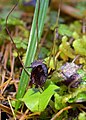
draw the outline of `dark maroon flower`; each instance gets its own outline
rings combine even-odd
[[[80,84],[81,80],[81,76],[77,73],[77,70],[80,69],[81,66],[79,66],[74,63],[67,63],[61,67],[61,75],[64,80],[63,83],[68,86],[69,84],[71,88],[72,87],[75,88],[76,87]]]
[[[35,87],[42,87],[46,81],[46,80],[48,76],[48,70],[46,64],[44,64],[42,60],[36,60],[38,61],[34,61],[31,65],[32,70],[31,73],[30,81],[29,85],[32,87],[33,84],[37,86]]]

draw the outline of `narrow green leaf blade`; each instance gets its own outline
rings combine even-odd
[[[37,20],[37,18],[39,22],[39,17],[40,16],[42,16],[40,14],[42,14],[43,19],[42,22],[42,24],[41,21],[40,21],[38,28],[38,37],[39,35],[39,31],[41,31],[39,41],[41,37],[44,24],[44,20],[45,21],[43,16],[46,16],[46,14],[48,6],[49,0],[47,0],[44,2],[42,3],[45,3],[46,1],[47,5],[47,6],[44,5],[46,4],[41,4],[41,1],[40,3],[42,6],[46,6],[45,7],[41,7],[44,9],[45,8],[47,9],[43,12],[41,12],[38,17],[38,9],[40,12],[41,8],[39,10],[39,6],[38,8],[39,4],[39,0],[37,0],[36,5],[34,16],[33,20],[32,27],[29,40],[28,46],[26,54],[26,59],[25,64],[26,68],[28,66],[30,66],[34,59],[36,53],[37,45],[37,27],[36,29],[37,25],[36,27]],[[20,81],[17,94],[16,97],[17,99],[22,98],[25,92],[26,88],[28,84],[28,79],[29,81],[28,76],[24,70],[23,69],[20,79]],[[19,106],[20,102],[18,101],[16,104],[15,110],[16,109],[17,110]],[[42,28],[39,28],[41,24],[42,26]],[[28,71],[30,71],[29,68]]]

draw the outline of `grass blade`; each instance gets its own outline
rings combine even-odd
[[[42,33],[44,24],[45,18],[47,12],[49,1],[50,0],[42,0],[42,1],[40,0],[40,9],[39,6],[39,0],[37,0],[35,10],[33,21],[30,35],[28,46],[26,54],[26,57],[25,66],[30,66],[34,59],[36,53],[37,45],[37,30],[36,26],[37,28],[36,24],[38,20],[38,39],[40,40]],[[29,81],[27,73],[23,70],[20,78],[20,81],[17,94],[16,97],[16,99],[22,98],[25,92],[26,88],[28,84],[28,79]],[[17,110],[19,108],[20,102],[21,101],[17,101],[16,104],[15,109]],[[39,12],[39,17],[38,15]],[[29,69],[28,71],[30,71]]]

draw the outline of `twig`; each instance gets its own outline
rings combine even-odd
[[[3,65],[4,69],[2,73],[2,80],[1,84],[3,84],[5,79],[6,70],[7,60],[8,62],[8,58],[9,54],[8,56],[9,52],[9,43],[6,47],[3,59],[2,62],[3,60]],[[1,91],[2,94],[5,88],[2,90]]]
[[[61,113],[65,111],[66,110],[68,110],[74,107],[71,106],[68,106],[62,109],[57,113],[56,114],[51,120],[57,120],[55,119],[61,115],[59,114],[63,114]]]
[[[11,66],[10,64],[11,70],[10,77],[13,77],[14,69],[15,58],[12,53],[12,45],[10,45],[10,62]]]
[[[20,119],[21,120],[25,120],[26,118],[26,114],[27,114],[29,110],[28,108]]]
[[[12,112],[10,108],[4,105],[0,104],[0,109],[5,112],[9,114],[10,115],[12,115]],[[16,114],[16,118],[18,118],[19,120],[20,116],[22,116],[22,113],[17,111]]]
[[[10,11],[6,18],[6,30],[13,44],[18,55],[18,57],[23,68],[27,74],[27,75],[31,75],[30,74],[25,68],[23,64],[19,54],[15,44],[11,35],[8,28],[7,22],[9,17],[12,12],[16,7],[18,4],[17,2],[16,4]]]
[[[9,97],[7,97],[11,110],[14,118],[14,120],[16,120],[16,116],[12,107]]]
[[[0,86],[0,89],[4,88],[3,87],[8,85],[12,78],[10,78]]]

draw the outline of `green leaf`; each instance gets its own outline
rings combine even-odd
[[[55,96],[55,107],[58,111],[59,110],[66,106],[65,102],[62,102],[63,97],[56,93]]]
[[[14,38],[14,42],[17,48],[20,49],[21,48],[26,49],[27,47],[27,39],[24,38],[23,40],[22,37],[18,37],[20,36]]]
[[[86,101],[86,91],[79,93],[76,98],[75,101],[77,102],[81,102]]]
[[[14,17],[10,17],[7,22],[8,25],[13,25],[14,26],[19,25],[17,26],[22,25],[20,26],[24,25],[24,22],[23,21],[19,19]],[[2,21],[1,25],[5,26],[6,24],[6,20],[4,19],[2,19]]]
[[[62,35],[66,35],[70,37],[71,35],[72,37],[72,32],[67,25],[63,24],[60,24],[58,29],[58,33]]]
[[[81,84],[84,84],[82,85],[86,84],[86,72],[84,70],[80,69],[76,72],[81,76],[82,82],[81,80]]]
[[[42,111],[45,109],[49,102],[51,98],[55,92],[55,90],[59,89],[59,87],[53,84],[50,84],[48,88],[41,94],[39,104],[39,110]]]
[[[69,43],[68,41],[67,43],[67,39],[69,39],[65,36],[63,37],[62,38],[62,42],[60,46],[59,47],[60,51],[66,56],[71,57],[69,58],[74,58],[75,57],[74,52]]]
[[[85,91],[78,94],[78,95],[74,97],[69,99],[68,101],[69,103],[80,102],[85,102],[86,100],[86,92]]]
[[[49,52],[49,50],[45,47],[41,47],[39,54],[39,58],[43,58],[46,57]]]
[[[59,87],[53,84],[50,84],[47,89],[45,89],[41,94],[38,90],[37,92],[37,89],[28,89],[28,90],[24,96],[23,99],[19,99],[21,100],[25,103],[28,108],[33,112],[38,112],[36,111],[40,112],[44,111],[44,110],[47,106],[52,96],[55,92],[56,89],[59,89]]]
[[[73,46],[76,52],[76,53],[81,55],[86,56],[86,35],[83,35],[83,37],[79,39],[77,39],[73,42]]]
[[[74,21],[74,22],[70,24],[70,30],[73,32],[77,33],[77,36],[79,34],[81,34],[82,25],[81,25],[80,21]],[[75,35],[75,36],[76,36],[76,35]]]
[[[38,104],[39,105],[40,94],[42,94],[38,91],[36,90],[38,89],[28,89],[28,90],[24,96],[23,99],[19,99],[22,100],[31,111],[34,112],[38,111],[38,106],[39,108]]]
[[[75,90],[76,91],[70,94],[71,95],[66,96],[68,99],[67,100],[69,103],[80,102],[86,101],[86,85],[81,85],[80,87]],[[68,96],[69,96],[69,97],[68,98]]]
[[[86,112],[83,112],[79,114],[78,119],[79,120],[86,120]]]

